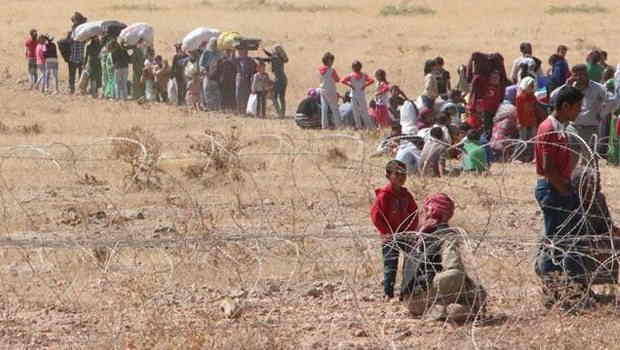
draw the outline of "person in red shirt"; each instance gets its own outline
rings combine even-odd
[[[575,298],[580,300],[587,288],[582,255],[574,251],[575,246],[581,230],[582,214],[581,205],[576,189],[571,188],[571,175],[574,169],[574,164],[571,160],[571,153],[565,128],[566,124],[576,119],[580,112],[584,94],[572,86],[565,86],[558,91],[554,103],[554,111],[538,128],[535,148],[536,170],[540,177],[535,190],[535,196],[543,215],[545,232],[539,248],[539,252],[535,267],[536,272],[543,281],[544,306],[549,307],[560,301]],[[575,290],[576,294],[564,295],[566,288],[556,288],[567,282],[584,288]]]
[[[30,30],[30,35],[25,42],[25,54],[27,61],[28,72],[28,76],[30,81],[30,89],[33,89],[38,79],[36,59],[36,48],[38,44],[38,33],[36,29]]]
[[[394,297],[394,287],[398,266],[399,254],[401,250],[406,253],[410,252],[411,244],[408,239],[408,235],[416,230],[418,223],[417,205],[411,193],[404,187],[407,177],[406,165],[402,162],[397,160],[392,160],[386,164],[386,176],[389,182],[385,187],[376,190],[376,198],[371,210],[371,220],[379,232],[383,242],[382,251],[384,266],[384,297],[388,300]]]
[[[516,99],[517,123],[518,121],[519,138],[526,143],[526,150],[521,159],[522,161],[529,162],[532,160],[533,154],[533,146],[531,141],[535,135],[535,129],[537,125],[537,118],[536,111],[538,102],[535,95],[536,83],[535,78],[528,76],[521,78]]]

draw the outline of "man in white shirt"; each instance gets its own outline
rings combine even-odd
[[[533,60],[533,52],[531,43],[527,42],[520,43],[520,48],[521,56],[514,60],[510,76],[514,84],[516,84],[519,82],[520,78],[519,74],[522,64],[528,64],[530,67]],[[542,76],[542,71],[540,67],[537,67],[536,72],[537,77]]]
[[[578,135],[592,148],[594,147],[593,140],[593,135],[597,135],[601,124],[602,118],[601,112],[607,99],[607,94],[605,88],[599,83],[589,80],[586,65],[582,64],[577,64],[572,69],[572,76],[567,80],[566,84],[559,87],[551,93],[551,100],[554,101],[560,89],[566,86],[573,86],[582,92],[584,95],[581,111],[573,125],[576,130]],[[585,155],[585,149],[581,147],[581,155]]]
[[[408,175],[417,174],[420,163],[421,153],[424,143],[422,139],[418,138],[414,138],[411,140],[403,141],[396,151],[395,159],[400,161],[406,164]]]

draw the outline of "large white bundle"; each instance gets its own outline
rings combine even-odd
[[[205,27],[201,27],[194,30],[186,35],[182,42],[182,50],[186,52],[196,50],[205,44],[212,38],[218,38],[220,34],[220,30]]]
[[[418,116],[418,111],[416,107],[412,101],[406,100],[401,108],[400,115],[400,122],[403,135],[404,134],[417,134],[418,130],[416,125]]]
[[[154,43],[154,30],[152,26],[148,24],[144,23],[134,23],[122,30],[118,38],[131,46],[136,45],[140,39],[144,40],[144,41],[152,46]]]
[[[95,36],[100,35],[104,33],[103,21],[97,21],[93,22],[89,22],[82,24],[75,28],[72,36],[74,40],[83,42],[89,40]]]

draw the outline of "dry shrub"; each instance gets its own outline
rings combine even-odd
[[[128,3],[116,4],[108,7],[108,9],[115,11],[155,11],[166,10],[170,9],[156,4],[151,1],[144,3]]]
[[[116,137],[136,141],[115,140],[113,144],[112,156],[126,163],[130,166],[130,172],[124,178],[126,190],[159,190],[162,186],[159,175],[161,171],[158,166],[158,162],[161,156],[161,142],[156,138],[154,134],[137,126],[135,126],[130,129],[119,132]]]
[[[355,9],[347,6],[319,4],[309,4],[303,5],[292,2],[284,1],[254,0],[246,0],[239,3],[234,8],[244,10],[263,9],[267,9],[275,11],[288,12],[307,12],[311,13],[331,11],[354,11]]]
[[[598,4],[591,5],[587,4],[579,4],[575,5],[552,5],[544,12],[550,15],[563,14],[589,14],[604,13],[608,11],[606,8]]]
[[[38,135],[42,133],[43,131],[43,127],[41,124],[37,123],[32,123],[34,124],[23,125],[19,125],[15,127],[15,132],[18,133],[26,135]],[[3,126],[6,127],[6,125]]]
[[[207,348],[227,350],[239,350],[262,349],[277,350],[289,348],[288,346],[278,339],[273,329],[266,327],[257,327],[257,328],[247,326],[243,327],[237,327],[234,337],[223,336],[219,333],[218,336],[207,338],[206,342]]]
[[[327,154],[326,157],[328,161],[333,162],[339,162],[348,160],[348,157],[345,152],[341,149],[337,147],[334,147],[327,150]]]
[[[381,9],[379,14],[382,16],[403,16],[426,15],[432,15],[436,13],[435,9],[422,5],[415,5],[410,3],[410,1],[404,1],[399,4],[395,5],[386,5]]]
[[[5,134],[6,134],[10,132],[10,127],[5,124],[4,122],[0,121],[0,133]]]
[[[79,176],[77,183],[81,185],[99,186],[108,184],[107,183],[107,181],[98,179],[98,178],[93,175],[87,174],[89,173],[84,173],[83,176]]]
[[[191,151],[199,153],[205,160],[197,164],[193,164],[184,168],[183,172],[186,177],[192,179],[205,179],[205,185],[208,185],[214,177],[221,176],[225,176],[234,182],[243,181],[241,161],[238,154],[241,148],[240,135],[239,129],[233,126],[227,135],[213,130],[205,130],[206,137],[200,139],[200,140],[187,136],[193,142],[190,146]]]

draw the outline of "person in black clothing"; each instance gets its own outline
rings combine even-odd
[[[115,95],[116,99],[127,100],[128,96],[128,72],[130,57],[125,47],[115,42],[113,43],[112,58],[116,82],[116,86]]]
[[[181,49],[181,43],[175,44],[176,53],[172,60],[172,76],[176,81],[178,98],[177,101],[177,105],[183,105],[185,100],[186,88],[186,83],[184,74],[185,66],[189,58]]]
[[[48,35],[45,35],[45,49],[44,53],[45,61],[45,73],[43,89],[45,91],[49,91],[50,86],[50,78],[53,77],[55,85],[55,93],[59,93],[58,74],[58,52],[56,44],[54,42],[54,38]]]
[[[86,49],[86,53],[85,66],[87,71],[89,75],[89,92],[93,98],[98,97],[98,90],[102,85],[102,78],[101,61],[99,57],[102,47],[101,43],[98,37],[96,35],[90,42]]]
[[[220,61],[221,72],[219,84],[222,98],[222,109],[227,112],[233,113],[237,113],[236,88],[237,65],[235,63],[234,50],[226,50],[226,57]]]
[[[301,101],[299,105],[296,113],[295,120],[296,124],[301,128],[306,129],[317,129],[321,128],[321,101],[320,96],[317,89],[311,89],[308,94],[308,96]]]

